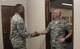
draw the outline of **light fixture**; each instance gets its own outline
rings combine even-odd
[[[72,4],[66,3],[62,3],[62,5],[71,6],[72,6]]]

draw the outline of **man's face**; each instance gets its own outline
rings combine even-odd
[[[60,14],[60,9],[57,9],[53,11],[52,14],[54,19],[59,18],[61,13]]]
[[[25,7],[21,6],[19,8],[19,13],[22,14],[24,13],[24,8]]]

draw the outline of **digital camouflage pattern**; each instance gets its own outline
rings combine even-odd
[[[14,49],[26,49],[26,38],[30,38],[38,35],[37,33],[30,33],[27,31],[26,30],[24,22],[22,18],[19,14],[15,13],[15,14],[11,19],[11,25],[10,38],[12,45]]]
[[[62,45],[59,40],[59,39],[63,37],[65,37],[65,31],[71,32],[69,31],[73,30],[71,29],[71,25],[66,21],[64,20],[60,20],[59,23],[55,24],[55,21],[53,19],[49,24],[47,28],[48,30],[51,35],[51,49],[65,49],[66,43],[65,45],[65,41]]]

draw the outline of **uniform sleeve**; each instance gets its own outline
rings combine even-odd
[[[34,37],[39,35],[39,34],[35,32],[31,33],[26,30],[25,25],[23,22],[18,22],[17,25],[17,30],[20,36],[24,38],[29,38]]]
[[[65,30],[69,32],[73,31],[72,30],[72,26],[67,22],[65,22]]]

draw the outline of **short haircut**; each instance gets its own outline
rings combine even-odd
[[[55,10],[59,10],[60,14],[61,17],[62,12],[60,8],[54,8],[53,11]]]
[[[19,7],[24,5],[20,4],[16,4],[15,6],[15,10],[18,10]]]

